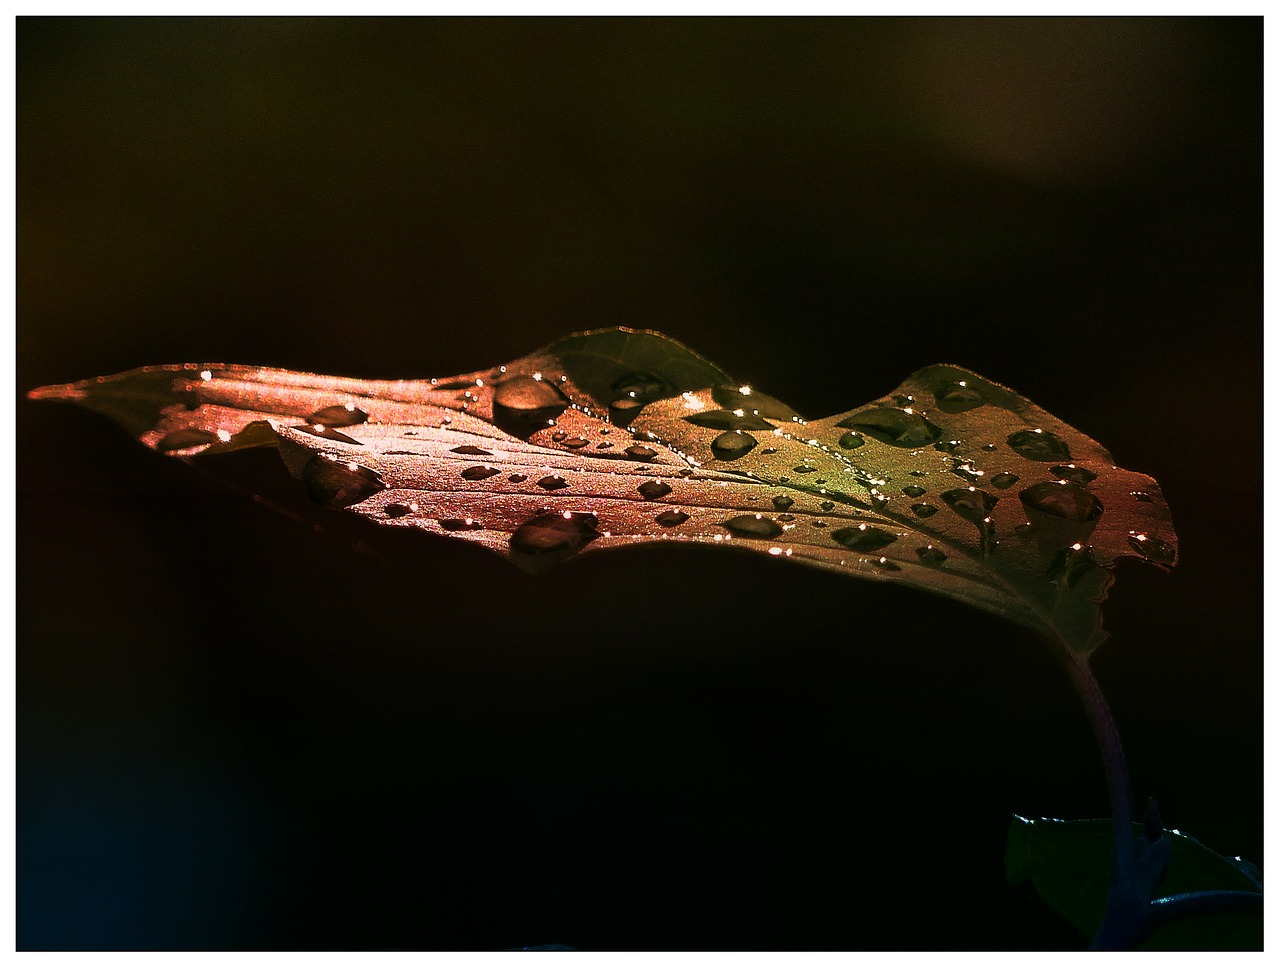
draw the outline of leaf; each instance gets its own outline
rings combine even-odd
[[[1008,835],[1005,870],[1010,884],[1031,882],[1042,899],[1088,937],[1093,937],[1103,915],[1111,878],[1112,822],[1108,819],[1069,821],[1015,817]],[[1220,855],[1178,830],[1166,830],[1172,849],[1168,870],[1156,894],[1166,897],[1187,892],[1218,890],[1261,892],[1260,876],[1249,862]],[[1160,927],[1141,948],[1160,950],[1214,949],[1262,950],[1262,920],[1254,914],[1233,914],[1193,918]],[[1142,839],[1142,825],[1133,824],[1135,841]]]
[[[234,365],[157,366],[31,392],[32,398],[74,401],[115,418],[149,447],[181,457],[273,444],[315,500],[393,527],[413,527],[478,542],[534,573],[578,553],[654,541],[698,541],[745,548],[875,580],[895,581],[958,598],[1059,638],[1085,654],[1104,641],[1098,608],[1113,580],[1109,568],[1119,556],[1140,557],[1166,568],[1176,561],[1176,539],[1159,485],[1148,476],[1119,468],[1102,446],[1003,386],[954,365],[927,365],[885,397],[823,420],[805,421],[787,405],[737,381],[677,342],[653,332],[613,329],[576,334],[509,364],[437,381],[368,381]]]

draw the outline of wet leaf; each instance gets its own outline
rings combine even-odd
[[[1050,634],[1086,654],[1104,640],[1098,608],[1112,582],[1110,565],[1124,555],[1171,567],[1177,540],[1157,482],[1119,467],[1103,447],[1007,388],[953,365],[927,365],[881,399],[820,420],[806,421],[785,404],[735,380],[682,345],[657,333],[617,329],[572,335],[515,362],[441,380],[369,381],[232,365],[157,366],[31,392],[34,398],[74,401],[115,418],[148,446],[182,458],[255,446],[277,446],[286,465],[316,500],[394,527],[412,527],[480,543],[534,573],[570,556],[647,541],[696,541],[743,548],[876,580],[901,582],[956,598]]]
[[[1110,884],[1112,837],[1112,822],[1104,819],[1069,821],[1015,817],[1008,835],[1005,872],[1011,884],[1031,882],[1042,899],[1089,938],[1093,936],[1101,921]],[[1243,891],[1261,893],[1261,876],[1249,862],[1222,856],[1179,830],[1165,831],[1172,848],[1168,870],[1157,891],[1157,898],[1199,891]],[[1195,917],[1161,926],[1141,948],[1156,950],[1262,950],[1262,919],[1252,913]],[[1142,825],[1133,824],[1135,843],[1141,843]]]

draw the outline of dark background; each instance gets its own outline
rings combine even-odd
[[[645,548],[572,562],[539,581],[472,545],[384,529],[311,507],[269,452],[208,462],[207,473],[144,450],[101,416],[22,399],[28,388],[156,363],[226,361],[374,378],[444,376],[510,360],[571,331],[621,324],[662,330],[814,418],[866,402],[927,362],[956,362],[1015,388],[1162,482],[1182,541],[1174,574],[1126,561],[1106,614],[1114,636],[1094,662],[1126,740],[1137,797],[1156,796],[1166,820],[1225,853],[1262,859],[1262,232],[1261,19],[380,20],[18,19],[18,946],[25,948],[497,949],[554,942],[584,948],[800,949],[1035,948],[1084,944],[1027,893],[1005,888],[1002,844],[1010,815],[1105,816],[1106,794],[1088,728],[1068,685],[1031,632],[939,598],[707,547]]]

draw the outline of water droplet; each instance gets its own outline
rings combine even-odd
[[[772,503],[777,510],[784,511],[792,507],[794,503],[793,499],[786,495],[778,495],[772,498]]]
[[[1128,538],[1129,545],[1142,556],[1152,561],[1163,564],[1172,565],[1176,558],[1176,550],[1173,545],[1143,532],[1132,532]]]
[[[821,510],[829,512],[833,510],[835,506],[835,503],[829,500],[821,501],[819,505]]]
[[[1002,472],[993,476],[990,482],[991,486],[1001,490],[1006,489],[1017,483],[1019,479],[1018,475],[1006,472]]]
[[[940,494],[942,498],[957,515],[970,522],[980,524],[988,516],[997,503],[998,499],[976,488],[957,488]]]
[[[1007,443],[1018,454],[1030,460],[1046,462],[1055,461],[1069,461],[1071,457],[1068,446],[1053,433],[1037,429],[1029,429],[1016,432],[1008,436]]]
[[[349,404],[329,406],[316,411],[306,418],[308,423],[334,427],[352,426],[364,423],[368,420],[368,414],[364,411]]]
[[[937,513],[938,507],[925,503],[918,503],[911,506],[913,512],[920,518],[927,518]]]
[[[993,452],[998,449],[998,445],[993,443],[989,443],[982,446],[982,450],[989,452]]]
[[[500,473],[499,469],[491,467],[487,467],[476,465],[464,469],[461,473],[462,478],[469,481],[477,481],[486,479]]]
[[[899,565],[884,557],[871,560],[870,564],[880,570],[888,572],[894,572],[902,570]]]
[[[668,484],[654,480],[646,480],[637,487],[637,491],[647,500],[655,500],[671,493],[672,489]]]
[[[495,386],[493,398],[493,411],[495,424],[516,436],[524,437],[548,425],[548,421],[556,419],[569,405],[569,401],[553,383],[524,375],[518,375],[507,378]]]
[[[816,528],[826,528],[827,524],[824,520],[814,520],[811,525]]]
[[[689,519],[689,515],[681,511],[672,509],[667,509],[657,515],[654,519],[657,524],[664,527],[671,527],[680,525]]]
[[[951,473],[970,483],[976,482],[981,480],[983,476],[983,472],[976,470],[970,462],[956,458],[951,462]]]
[[[167,433],[156,445],[159,450],[168,452],[178,450],[186,449],[215,442],[219,439],[216,434],[197,428],[184,428]]]
[[[657,451],[646,446],[640,445],[633,445],[626,448],[624,452],[627,457],[641,461],[652,461],[657,455]]]
[[[845,547],[858,551],[874,551],[896,541],[898,536],[877,527],[863,524],[855,527],[842,528],[833,532],[831,537]]]
[[[361,442],[349,436],[331,428],[320,424],[294,424],[290,429],[298,430],[313,436],[357,446],[364,446]],[[230,441],[230,433],[220,430],[218,434],[220,439],[223,439],[222,435],[226,433],[225,441]]]
[[[508,476],[508,480],[514,483],[521,483],[527,480],[527,475],[519,473],[513,473]]]
[[[536,516],[523,524],[512,533],[509,542],[512,549],[522,553],[538,556],[576,552],[600,535],[596,528],[598,521],[595,515],[578,512],[553,513],[547,512]]]
[[[654,401],[673,395],[674,391],[658,378],[647,374],[632,373],[620,378],[613,383],[610,395],[610,421],[617,425],[628,426],[637,418],[645,406]]]
[[[800,474],[807,474],[816,472],[818,468],[806,465],[798,465],[792,468],[794,472]]]
[[[1137,501],[1145,503],[1152,503],[1153,499],[1151,495],[1144,491],[1133,491],[1135,492],[1130,492],[1132,497],[1134,497]]]
[[[958,440],[947,440],[938,442],[934,444],[934,450],[951,455],[955,455],[961,445],[962,441]]]
[[[477,521],[471,518],[447,518],[438,520],[438,524],[445,530],[452,532],[470,530],[481,530],[484,526]]]
[[[860,448],[865,444],[865,440],[860,433],[848,432],[839,437],[838,443],[840,447],[850,450]]]
[[[938,389],[935,394],[936,406],[945,413],[953,414],[962,413],[984,405],[987,401],[984,395],[973,387],[963,383],[953,383]]]
[[[720,460],[736,460],[750,452],[758,443],[754,437],[744,432],[736,430],[731,430],[721,434],[712,441],[710,447],[713,455]]]
[[[400,518],[413,512],[413,508],[401,503],[388,503],[383,509],[386,515],[391,518]]]
[[[730,430],[773,430],[773,425],[749,412],[737,413],[723,410],[702,412],[685,416],[684,420],[697,426],[711,429]]]
[[[1070,588],[1075,586],[1081,577],[1098,568],[1091,548],[1085,548],[1077,543],[1071,547],[1060,550],[1056,553],[1046,573],[1046,578],[1056,582],[1064,582]]]
[[[1058,478],[1081,486],[1085,486],[1097,478],[1096,474],[1082,467],[1078,467],[1074,464],[1066,464],[1064,465],[1056,465],[1050,468],[1050,472],[1057,476]]]
[[[875,408],[852,415],[839,422],[837,426],[856,430],[892,446],[904,448],[920,447],[938,440],[942,437],[942,430],[918,413],[888,408]]]
[[[903,494],[911,498],[917,498],[922,496],[926,493],[926,489],[917,485],[910,485],[901,489]]]
[[[568,436],[567,432],[557,431],[553,433],[551,438],[553,442],[563,442]]]
[[[1026,509],[1074,522],[1085,522],[1096,521],[1103,513],[1103,506],[1095,496],[1074,483],[1043,482],[1031,486],[1020,492],[1019,497]]]
[[[612,448],[613,444],[608,441],[602,441],[596,445],[596,449],[600,450]]]
[[[374,471],[356,464],[331,459],[317,453],[310,459],[303,469],[301,476],[313,501],[331,508],[349,507],[385,489],[385,485]]]
[[[936,565],[940,564],[946,560],[947,555],[930,544],[929,546],[917,548],[915,552],[922,562],[927,564]]]
[[[910,407],[914,402],[914,397],[909,395],[897,394],[892,397],[893,402],[900,407]]]
[[[777,453],[777,449],[772,447],[766,447],[759,452],[763,455],[769,455]]]
[[[759,515],[743,514],[720,523],[733,534],[743,537],[754,538],[773,538],[783,533],[783,528],[773,520]]]
[[[542,478],[535,483],[540,487],[547,490],[553,490],[569,487],[564,479],[557,475],[549,475]]]
[[[875,489],[869,490],[869,498],[872,509],[878,512],[884,510],[889,503],[889,498],[881,492]]]
[[[576,449],[586,446],[589,442],[582,437],[574,436],[566,439],[562,442],[564,447]]]
[[[462,446],[451,448],[452,452],[465,455],[480,456],[492,456],[492,453],[479,447],[472,445],[462,445]]]
[[[784,513],[777,515],[776,520],[782,522],[786,522],[788,523],[794,521],[795,519],[794,515]]]

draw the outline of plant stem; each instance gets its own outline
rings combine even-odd
[[[1187,893],[1159,898],[1152,901],[1148,917],[1153,928],[1179,919],[1200,915],[1262,912],[1262,894],[1249,891],[1228,891],[1222,890]]]

